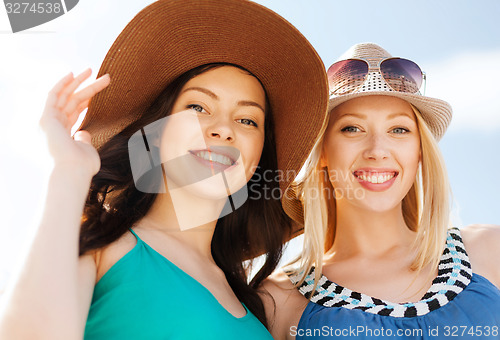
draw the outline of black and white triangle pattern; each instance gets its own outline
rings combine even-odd
[[[411,303],[394,303],[371,297],[361,293],[355,292],[332,282],[322,275],[314,292],[312,292],[314,286],[315,268],[313,267],[302,284],[298,288],[301,294],[315,303],[325,307],[340,307],[350,309],[357,309],[374,314],[396,317],[414,317],[424,315],[445,305],[452,300],[467,287],[472,277],[472,272],[470,263],[462,241],[459,229],[453,228],[448,230],[446,245],[440,260],[438,268],[438,274],[427,292],[420,301]],[[301,279],[301,273],[294,275],[290,275],[290,280],[295,284]]]

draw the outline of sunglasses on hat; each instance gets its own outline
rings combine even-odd
[[[335,95],[337,96],[349,94],[357,91],[365,82],[368,74],[372,72],[378,72],[391,89],[398,92],[417,93],[426,79],[425,75],[417,64],[410,60],[396,57],[386,58],[348,59],[337,62],[330,66],[327,72],[330,90],[330,95]],[[424,94],[425,92],[425,84],[424,86]]]

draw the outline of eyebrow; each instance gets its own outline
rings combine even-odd
[[[237,104],[240,106],[251,106],[256,107],[260,109],[265,113],[265,109],[259,104],[253,101],[239,101]]]
[[[344,117],[349,116],[358,117],[356,118],[366,119],[367,117],[367,116],[363,114],[353,113],[344,113],[346,114],[342,114],[339,118],[338,116],[337,120]]]
[[[207,95],[216,100],[219,100],[219,97],[213,92],[205,88],[201,87],[191,87],[186,89],[181,93],[184,93],[191,90],[201,92]],[[253,101],[246,100],[242,100],[237,103],[238,106],[249,106],[256,107],[260,109],[265,113],[265,109],[259,104]]]
[[[409,118],[413,120],[413,116],[412,118],[408,113],[400,112],[395,112],[397,113],[393,113],[388,116],[388,119],[393,119],[397,117],[402,116]]]
[[[209,90],[205,88],[199,87],[191,87],[186,89],[181,93],[184,93],[191,90],[198,91],[203,93],[211,97],[216,100],[219,100],[219,98],[216,94]]]

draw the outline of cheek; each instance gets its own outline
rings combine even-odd
[[[260,136],[255,136],[254,138],[250,138],[250,140],[246,143],[245,144],[245,150],[246,150],[245,154],[248,154],[248,159],[249,163],[253,163],[247,165],[256,167],[259,163],[262,155],[264,142],[264,136],[263,134]]]
[[[160,143],[162,159],[164,161],[184,155],[188,149],[202,149],[206,147],[201,127],[198,119],[190,113],[182,112],[164,118],[165,120],[164,127],[161,138],[161,145]]]
[[[336,138],[332,136],[326,136],[323,146],[322,151],[322,156],[321,156],[323,165],[327,167],[329,171],[336,169],[337,171],[341,171],[350,165],[353,161],[352,157],[355,153],[351,144],[352,143],[343,143],[342,139]]]
[[[246,135],[239,138],[239,144],[234,146],[238,147],[241,153],[241,159],[243,163],[243,167],[246,174],[247,180],[248,180],[252,177],[258,166],[262,155],[264,142],[264,133],[260,134],[256,134],[252,136]]]
[[[412,182],[412,184],[415,179],[416,175],[419,165],[421,156],[420,146],[418,141],[417,143],[413,143],[408,146],[404,151],[400,153],[400,158],[404,163],[405,171],[407,174],[408,180]]]
[[[326,167],[326,174],[331,184],[335,188],[344,188],[350,186],[351,176],[350,177],[351,166],[354,161],[353,155],[356,155],[350,143],[342,143],[342,140],[330,137],[325,139],[322,150],[321,162],[323,167]]]

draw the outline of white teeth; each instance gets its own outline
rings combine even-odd
[[[226,156],[217,154],[212,154],[212,160],[220,163],[225,165],[229,165],[229,167],[232,163],[230,159]]]
[[[231,159],[229,157],[215,153],[206,151],[200,151],[196,153],[196,157],[197,156],[205,160],[219,163],[225,165],[231,166],[233,163]]]
[[[368,176],[364,174],[357,175],[357,177],[364,181],[366,181],[375,184],[379,184],[387,182],[395,176],[395,173],[391,173],[393,174],[381,175],[368,175]]]

